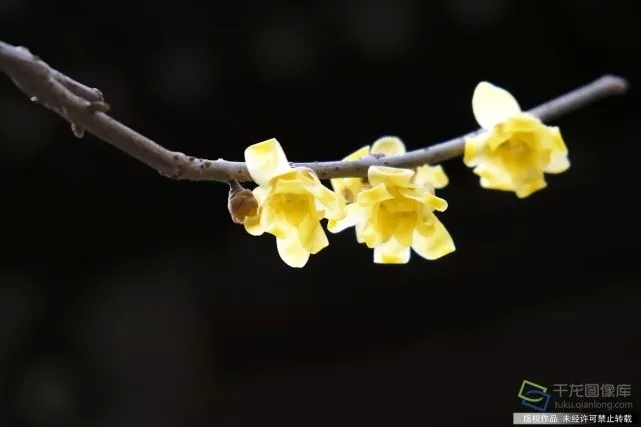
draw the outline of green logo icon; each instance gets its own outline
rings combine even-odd
[[[540,412],[546,412],[551,396],[551,395],[547,393],[547,387],[535,383],[527,380],[524,380],[521,385],[520,389],[517,396],[519,398],[522,405]]]

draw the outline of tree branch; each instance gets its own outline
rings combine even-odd
[[[16,86],[36,102],[53,111],[71,123],[73,132],[78,138],[83,136],[85,130],[156,170],[162,175],[173,179],[198,181],[202,180],[228,182],[234,180],[241,182],[252,181],[244,163],[222,160],[210,160],[188,156],[165,148],[107,115],[109,107],[98,89],[88,87],[55,70],[24,47],[17,47],[0,41],[0,70],[9,76]],[[320,179],[348,177],[365,177],[370,166],[412,167],[440,162],[463,155],[464,139],[479,132],[478,130],[469,134],[425,148],[407,152],[402,155],[379,158],[370,157],[352,162],[339,161],[296,163],[291,165],[306,167],[315,171]],[[544,122],[581,108],[608,96],[626,93],[629,84],[621,77],[606,75],[588,84],[530,110]]]

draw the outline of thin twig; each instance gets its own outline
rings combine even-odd
[[[77,137],[82,137],[85,130],[158,171],[162,175],[175,179],[198,181],[202,180],[228,182],[234,180],[241,182],[252,181],[244,163],[222,160],[210,160],[188,156],[165,148],[107,115],[110,106],[105,103],[101,91],[86,86],[57,71],[22,47],[16,47],[0,41],[0,70],[9,76],[16,85],[33,100],[52,110],[72,124],[72,130]],[[313,169],[321,179],[348,177],[366,177],[369,166],[376,165],[398,167],[411,167],[442,162],[462,155],[465,137],[479,133],[475,132],[425,148],[408,152],[402,155],[380,158],[372,157],[350,162],[340,161],[297,163],[291,165]],[[551,120],[609,96],[626,92],[629,84],[621,77],[607,75],[529,111],[544,121]]]

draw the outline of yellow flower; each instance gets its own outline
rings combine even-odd
[[[514,191],[519,198],[524,198],[547,186],[543,173],[561,173],[569,168],[568,151],[558,128],[545,126],[537,117],[523,112],[514,97],[508,92],[487,82],[481,82],[476,87],[472,101],[473,112],[478,124],[486,131],[466,139],[463,162],[474,169],[474,173],[480,176],[480,185],[485,188],[508,191]]]
[[[327,225],[330,232],[337,233],[351,226],[356,226],[357,240],[374,249],[374,262],[382,264],[403,264],[408,262],[410,257],[410,248],[422,257],[432,261],[454,251],[455,247],[450,235],[443,225],[435,215],[434,211],[444,211],[447,207],[447,201],[434,195],[430,186],[415,182],[415,172],[411,170],[378,166],[371,166],[368,171],[368,180],[371,187],[358,193],[355,203],[347,205],[347,216],[341,220],[330,220]]]
[[[356,151],[343,159],[345,161],[351,161],[358,160],[368,155],[377,156],[394,156],[406,153],[406,147],[398,137],[386,136],[378,139],[371,146],[365,146]],[[331,184],[334,190],[343,197],[346,202],[351,203],[355,201],[358,193],[370,187],[366,179],[360,178],[339,178],[335,179],[331,179]],[[416,174],[414,180],[421,185],[429,185],[436,189],[444,188],[448,183],[448,178],[440,165],[435,166],[425,165],[416,168]]]
[[[308,261],[310,254],[315,254],[329,245],[327,237],[319,222],[323,218],[337,220],[345,216],[345,203],[336,193],[323,186],[314,172],[305,168],[292,168],[289,163],[277,139],[271,139],[248,147],[245,151],[245,161],[251,177],[258,185],[253,192],[259,204],[257,215],[246,217],[243,224],[248,233],[258,236],[266,232],[276,237],[278,252],[285,263],[292,267],[302,268]]]

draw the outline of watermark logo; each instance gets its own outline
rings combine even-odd
[[[547,392],[548,388],[527,380],[524,380],[521,385],[518,395],[521,405],[539,412],[546,412],[550,401],[551,395]]]

